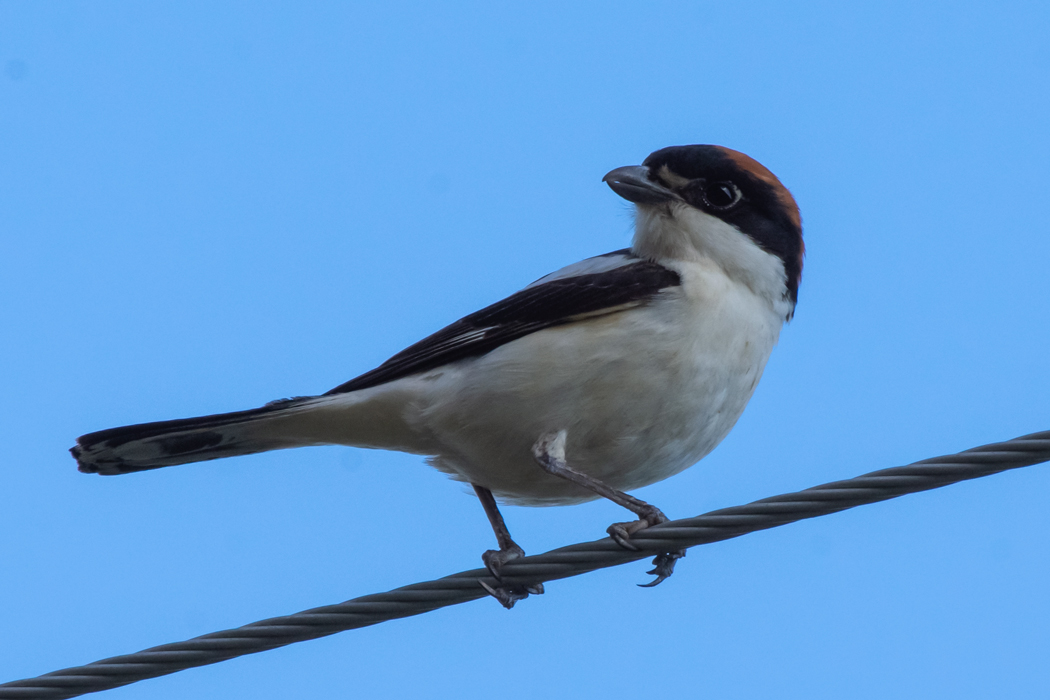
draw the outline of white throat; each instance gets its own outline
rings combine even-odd
[[[787,294],[787,279],[783,261],[777,256],[762,249],[755,241],[735,227],[718,218],[683,203],[673,203],[654,206],[636,205],[636,228],[632,247],[635,254],[656,260],[711,261],[723,269],[727,276],[747,286],[752,292],[766,300],[781,318],[790,319],[794,306]]]

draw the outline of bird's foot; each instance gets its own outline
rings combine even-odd
[[[542,582],[528,585],[512,585],[503,583],[501,573],[503,565],[510,561],[525,557],[524,551],[517,544],[512,544],[508,548],[497,550],[488,550],[481,556],[486,567],[495,579],[502,584],[497,587],[492,587],[484,581],[479,579],[480,585],[507,609],[511,609],[515,603],[526,598],[531,594],[540,595],[544,593]]]
[[[660,554],[653,559],[654,568],[646,573],[657,576],[656,579],[646,584],[636,584],[640,587],[653,587],[661,583],[673,574],[676,561],[686,555],[686,550],[682,549],[674,552]]]
[[[544,590],[542,583],[538,583],[529,585],[511,585],[503,584],[497,587],[492,587],[483,580],[479,578],[478,582],[484,589],[502,605],[507,609],[512,609],[516,602],[523,600],[531,594],[535,595],[539,595],[543,594]]]
[[[631,535],[654,525],[668,522],[668,518],[657,507],[646,504],[642,511],[638,520],[624,523],[615,523],[606,530],[614,541],[622,547],[631,551],[639,551],[638,547],[631,541]],[[685,556],[686,550],[658,554],[653,561],[654,569],[646,573],[657,576],[654,581],[646,584],[637,584],[641,587],[652,587],[658,585],[673,574],[676,561]]]
[[[498,581],[502,580],[500,572],[506,563],[521,558],[525,556],[524,550],[518,545],[511,543],[508,547],[497,550],[488,550],[482,554],[482,559],[486,567],[492,575]]]
[[[668,518],[655,506],[646,504],[638,510],[639,519],[635,521],[612,524],[606,531],[614,541],[625,549],[632,551],[640,551],[638,547],[630,541],[631,535],[652,526],[668,522]]]

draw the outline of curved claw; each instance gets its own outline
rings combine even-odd
[[[629,522],[614,523],[607,528],[607,532],[614,541],[623,548],[632,551],[640,551],[640,548],[629,541],[633,534],[652,526],[668,522],[668,518],[657,508],[646,503],[644,509],[640,511],[640,516],[638,520]]]
[[[635,584],[639,587],[648,588],[657,586],[669,577],[664,575],[659,575],[656,579],[648,583],[644,584]],[[651,571],[646,573],[652,573]]]
[[[507,610],[512,609],[517,601],[525,599],[528,595],[528,593],[517,592],[504,587],[494,588],[490,586],[484,581],[479,578],[478,583]]]
[[[528,593],[534,595],[541,595],[545,593],[544,585],[538,581],[537,583],[523,586],[524,590]]]
[[[686,549],[673,552],[661,554],[653,559],[654,568],[646,573],[658,576],[655,580],[646,584],[636,584],[640,587],[653,587],[661,583],[672,575],[674,571],[676,561],[686,555]]]
[[[640,551],[640,548],[630,541],[630,532],[625,523],[615,523],[607,528],[607,534],[621,547],[630,551]]]
[[[530,594],[539,595],[544,593],[543,583],[539,583],[522,586],[501,586],[495,589],[484,581],[478,578],[478,583],[484,588],[489,595],[493,597],[508,610],[513,608],[516,602],[526,599]]]

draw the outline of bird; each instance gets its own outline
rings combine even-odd
[[[604,497],[634,512],[638,519],[609,526],[608,533],[621,546],[632,550],[631,534],[668,520],[658,508],[625,493],[673,476],[703,459],[729,434],[753,394],[784,324],[795,314],[805,252],[799,208],[792,194],[771,171],[746,154],[718,145],[685,145],[657,149],[639,165],[615,168],[603,178],[613,192],[634,205],[634,233],[630,246],[566,266],[413,344],[375,368],[320,395],[280,399],[250,410],[106,429],[80,436],[71,450],[81,472],[112,475],[301,446],[338,445],[398,451],[425,456],[431,466],[473,487],[493,528],[499,549],[484,552],[482,559],[498,585],[480,584],[507,608],[543,586],[502,586],[500,570],[525,553],[510,535],[497,503],[541,506],[574,504]],[[662,553],[654,559],[655,585],[670,576],[684,551]]]

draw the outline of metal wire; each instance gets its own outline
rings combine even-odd
[[[503,570],[505,584],[530,584],[564,578],[645,558],[658,553],[720,541],[798,521],[1050,460],[1050,430],[1002,442],[856,477],[656,526],[631,535],[640,552],[627,552],[608,538],[569,546],[508,563]],[[486,596],[479,579],[493,586],[500,585],[482,568],[294,614],[91,663],[0,685],[0,700],[70,698],[229,659],[475,600]]]

